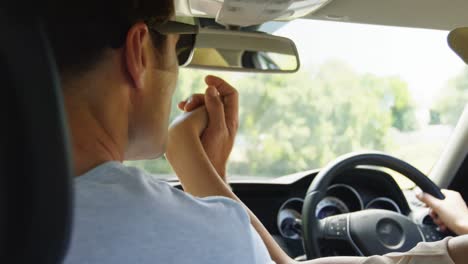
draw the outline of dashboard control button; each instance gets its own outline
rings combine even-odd
[[[326,237],[330,239],[347,239],[347,216],[336,216],[332,217],[327,218],[325,221]]]
[[[432,226],[427,226],[424,225],[420,226],[422,232],[424,236],[425,241],[428,242],[432,242],[439,241],[446,237],[446,234],[439,231],[436,227]]]

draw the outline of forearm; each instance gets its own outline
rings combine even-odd
[[[424,258],[432,259],[439,256],[434,255],[430,255],[431,252],[424,253],[429,249],[425,248],[419,248],[415,254],[414,249],[408,253],[398,257],[389,258],[384,256],[375,256],[370,258],[362,257],[346,257],[326,258],[322,258],[304,262],[300,263],[309,264],[345,264],[376,263],[400,263],[401,261],[405,262],[411,259],[416,263],[424,263]],[[459,264],[466,263],[467,254],[468,250],[468,235],[464,235],[466,236],[462,236],[451,238],[448,242],[448,252],[450,257],[455,264]],[[427,253],[427,256],[423,255]],[[423,245],[428,243],[423,243]],[[448,263],[444,261],[443,263]]]
[[[328,258],[321,258],[302,262],[298,262],[296,263],[307,264],[359,264],[366,260],[362,257],[330,257]]]
[[[448,248],[450,256],[454,262],[455,264],[459,264],[466,263],[467,258],[468,246],[468,237],[466,234],[465,236],[461,236],[452,238],[449,242],[448,244]]]
[[[183,131],[184,135],[173,135],[178,132],[171,131],[168,141],[168,149],[166,156],[169,162],[176,173],[185,191],[199,197],[213,196],[225,192],[224,186],[219,184],[219,177],[213,177],[217,173],[211,163],[205,161],[205,154],[197,149],[201,147],[201,144],[198,140],[195,140],[197,134],[188,135],[192,131]]]
[[[200,142],[195,130],[185,129],[187,130],[172,131],[168,141],[168,159],[179,178],[185,191],[199,197],[214,196],[224,196],[235,200],[241,202],[239,198],[234,194],[219,176],[206,155]],[[252,225],[259,234],[266,246],[272,259],[277,263],[290,263],[294,261],[283,251],[256,216],[244,205],[249,215]]]

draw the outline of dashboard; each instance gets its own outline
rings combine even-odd
[[[367,200],[364,204],[364,198],[353,186],[346,184],[334,184],[328,188],[326,196],[318,203],[315,212],[316,218],[321,219],[336,215],[364,210],[367,209],[380,209],[392,211],[401,214],[402,211],[396,201],[388,197],[381,196],[377,193],[373,193],[369,196],[367,196]],[[284,238],[296,239],[300,239],[300,227],[299,227],[302,211],[303,204],[304,200],[300,198],[291,198],[284,202],[279,209],[277,219],[277,226],[280,233]],[[371,193],[370,191],[366,193]]]
[[[369,209],[378,209],[389,210],[407,216],[423,228],[435,226],[428,214],[428,210],[415,196],[416,190],[401,190],[393,178],[385,172],[377,169],[353,169],[337,177],[327,191],[326,196],[317,204],[315,215],[320,219],[335,215]],[[232,181],[231,186],[236,195],[254,212],[284,250],[292,257],[304,256],[304,251],[302,243],[301,224],[303,200],[308,188],[318,171],[310,171],[293,175],[277,178],[272,180],[254,181]],[[324,242],[323,246],[323,256],[356,255],[347,245],[341,245],[337,241],[332,247]],[[442,239],[447,235],[439,232],[425,234],[425,241],[436,241]]]

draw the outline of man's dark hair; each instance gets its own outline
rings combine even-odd
[[[106,48],[118,48],[123,46],[127,32],[134,23],[143,21],[150,27],[155,24],[167,21],[174,13],[173,0],[76,0],[72,1],[60,0],[50,0],[45,8],[44,16],[45,24],[58,67],[62,74],[78,74],[91,68],[101,57]],[[159,47],[165,42],[163,36],[150,31],[152,35],[154,44]]]

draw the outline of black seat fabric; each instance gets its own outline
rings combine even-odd
[[[61,263],[66,253],[71,233],[72,205],[72,181],[69,150],[64,115],[63,104],[57,74],[45,33],[40,18],[16,13],[2,7],[0,11],[0,85],[1,89],[0,118],[0,263]]]

